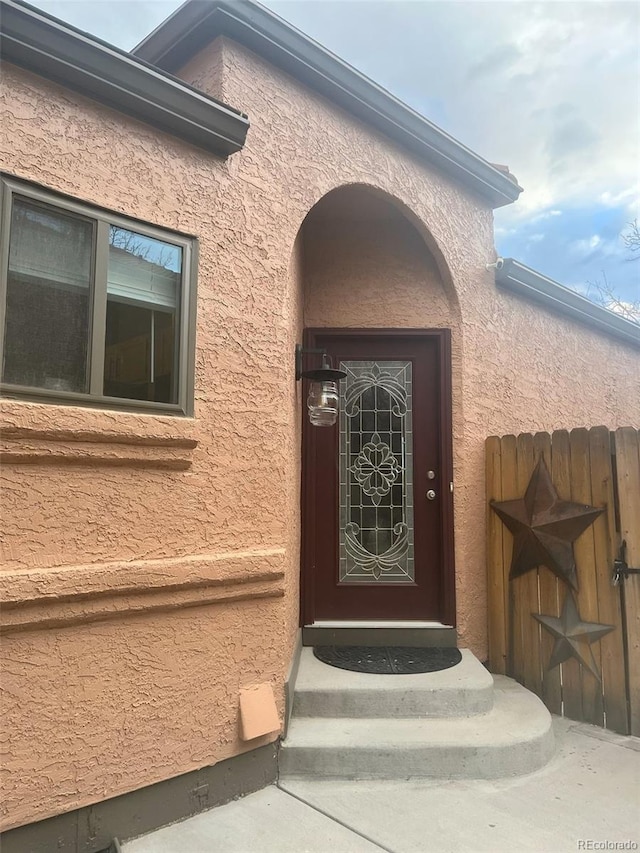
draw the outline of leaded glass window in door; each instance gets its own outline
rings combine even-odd
[[[412,404],[412,364],[408,361],[354,361],[342,361],[339,367],[347,372],[347,379],[341,383],[339,467],[340,476],[339,541],[339,579],[341,583],[414,583]]]

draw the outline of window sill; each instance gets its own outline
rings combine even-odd
[[[198,444],[196,422],[193,418],[177,418],[171,415],[84,408],[76,406],[34,403],[3,398],[0,402],[0,462],[16,464],[48,464],[101,465],[185,470],[191,466],[193,450]]]

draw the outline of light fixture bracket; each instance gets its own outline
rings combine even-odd
[[[295,375],[296,381],[305,378],[317,382],[327,382],[329,381],[338,382],[346,378],[346,371],[332,368],[330,358],[324,348],[304,348],[301,344],[296,344],[295,355]],[[303,371],[303,357],[308,354],[322,355],[322,366],[319,368]]]

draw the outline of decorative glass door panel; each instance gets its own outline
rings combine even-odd
[[[339,583],[413,583],[415,579],[413,511],[412,363],[408,361],[351,361],[341,361],[340,367],[348,373],[341,385],[339,454],[340,500],[339,513]]]

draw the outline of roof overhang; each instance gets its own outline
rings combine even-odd
[[[206,150],[225,157],[241,149],[250,123],[245,115],[221,103],[142,60],[82,32],[32,7],[15,0],[0,0],[0,54],[3,59],[27,69]]]
[[[267,9],[251,0],[188,0],[137,46],[131,53],[174,74],[194,55],[219,35],[226,36],[244,45],[310,87],[476,192],[494,208],[516,201],[522,189],[512,178],[470,150],[395,97]]]
[[[640,349],[640,325],[594,303],[585,297],[511,258],[502,259],[502,266],[498,265],[495,276],[496,284],[509,290],[516,294],[532,300],[552,310],[635,347]]]

